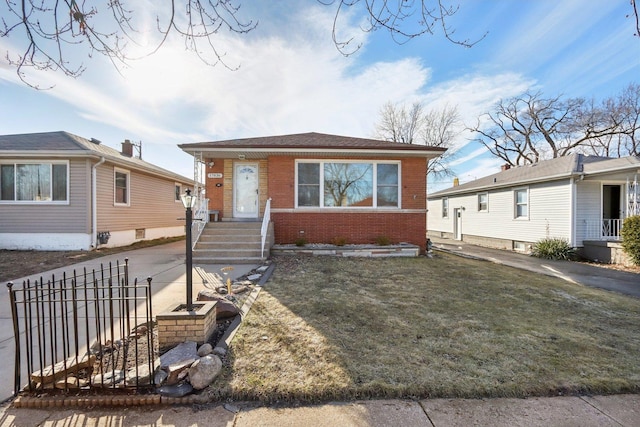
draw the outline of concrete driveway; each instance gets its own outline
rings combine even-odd
[[[99,258],[21,278],[13,281],[17,285],[28,279],[32,281],[39,280],[41,276],[45,281],[53,275],[60,278],[63,272],[81,271],[85,268],[90,271],[99,269],[101,264],[106,265],[110,262],[114,264],[118,261],[124,262],[125,257],[129,259],[130,280],[146,281],[147,277],[152,277],[152,307],[153,313],[159,313],[177,302],[186,301],[185,241],[180,241],[172,243],[124,252]],[[14,366],[15,350],[12,317],[8,291],[0,291],[0,359],[5,362],[0,365],[0,402],[12,397],[14,385]],[[229,275],[232,280],[245,274],[258,266],[249,265],[234,265],[234,269]],[[193,299],[195,302],[198,292],[205,287],[199,275],[194,270],[193,275]],[[220,273],[220,269],[227,265],[202,265],[206,271]],[[22,379],[26,384],[26,371],[23,370]]]
[[[448,239],[431,238],[434,249],[444,251],[461,256],[488,261],[555,277],[577,284],[598,288],[640,298],[640,274],[617,270],[584,263],[565,261],[555,261],[532,257],[528,255],[510,251],[488,248]]]

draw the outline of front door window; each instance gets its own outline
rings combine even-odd
[[[239,163],[235,164],[234,183],[234,217],[243,218],[258,218],[259,209],[258,164]]]

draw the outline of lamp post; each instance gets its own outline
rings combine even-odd
[[[192,209],[195,205],[197,197],[191,195],[191,190],[187,189],[181,197],[182,203],[186,210],[186,289],[186,311],[193,311],[192,296],[192,218]]]

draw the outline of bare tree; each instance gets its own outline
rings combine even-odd
[[[588,101],[582,98],[572,98],[564,99],[559,96],[545,99],[540,92],[527,92],[522,95],[497,102],[494,111],[481,116],[475,127],[468,128],[479,136],[475,140],[481,143],[493,154],[512,166],[535,163],[540,160],[564,156],[574,152],[588,152],[594,142],[601,142],[609,138],[620,134],[622,130],[620,115],[610,114],[603,108],[596,107],[593,101]]]
[[[27,42],[22,54],[15,56],[6,55],[7,61],[15,67],[20,78],[29,85],[24,72],[27,67],[37,70],[59,70],[71,77],[78,77],[86,69],[82,62],[74,63],[72,53],[85,48],[89,57],[95,54],[106,56],[118,70],[136,57],[131,57],[128,48],[130,43],[137,45],[142,37],[134,25],[135,17],[143,12],[133,9],[139,5],[127,7],[124,0],[110,0],[102,2],[67,0],[51,2],[40,0],[5,0],[4,8],[0,5],[2,20],[0,38],[15,35],[24,36]],[[156,17],[156,28],[159,34],[158,42],[147,50],[143,57],[157,52],[172,33],[181,36],[187,49],[193,52],[206,64],[224,63],[223,56],[214,43],[213,36],[223,29],[238,33],[246,33],[254,29],[258,23],[252,21],[244,22],[238,17],[239,7],[234,0],[218,0],[214,2],[197,0],[172,0],[159,7]]]
[[[454,139],[459,133],[460,118],[456,108],[448,106],[442,108],[425,111],[423,104],[416,102],[408,109],[403,105],[396,105],[387,101],[380,110],[380,118],[376,125],[376,137],[388,141],[412,144],[418,144],[433,147],[450,148]],[[453,159],[454,153],[449,149],[437,158],[430,161],[428,167],[428,173],[435,177],[453,176],[453,173],[447,164]]]
[[[361,28],[366,32],[371,32],[381,29],[388,31],[397,43],[402,44],[412,39],[426,34],[431,35],[441,32],[448,41],[464,47],[471,47],[480,41],[486,36],[486,32],[474,40],[459,38],[455,35],[455,30],[449,26],[448,20],[458,12],[460,5],[451,5],[445,0],[423,0],[419,1],[395,0],[318,0],[319,2],[328,6],[336,6],[332,33],[334,42],[339,51],[346,56],[350,55],[359,49],[360,45],[353,46],[353,37],[342,41],[337,35],[340,15],[349,9],[360,9],[367,18],[367,26]]]

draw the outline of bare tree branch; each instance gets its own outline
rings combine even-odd
[[[447,40],[455,44],[465,47],[471,47],[486,37],[487,32],[474,40],[455,38],[455,30],[448,25],[448,20],[458,12],[459,6],[447,6],[443,0],[316,0],[327,7],[337,4],[333,22],[332,37],[337,48],[343,55],[348,56],[358,51],[361,45],[351,46],[352,38],[341,41],[337,34],[339,17],[349,8],[360,9],[365,14],[367,21],[367,26],[361,29],[365,32],[371,32],[381,29],[388,31],[395,42],[401,45],[415,38],[426,34],[434,35],[439,29]]]
[[[118,71],[126,67],[129,62],[155,53],[165,44],[171,34],[177,34],[184,39],[186,49],[193,52],[204,62],[210,65],[221,63],[228,67],[223,58],[224,54],[214,44],[214,36],[223,29],[237,33],[246,33],[254,29],[258,23],[252,21],[244,22],[239,17],[239,6],[235,6],[236,0],[174,0],[160,7],[156,15],[157,29],[161,36],[158,42],[141,55],[135,57],[129,50],[129,42],[138,45],[140,35],[133,26],[134,16],[143,13],[135,10],[136,2],[129,7],[125,0],[88,1],[60,0],[49,2],[42,0],[5,0],[0,30],[0,37],[23,36],[28,40],[22,54],[16,56],[6,55],[7,61],[14,66],[21,80],[32,87],[40,88],[27,80],[25,69],[61,71],[71,77],[79,77],[85,70],[84,63],[71,63],[72,53],[84,48],[88,57],[98,54],[107,57]]]
[[[419,144],[433,147],[450,148],[455,138],[459,133],[460,120],[456,107],[445,106],[441,109],[436,109],[425,112],[424,107],[421,103],[415,103],[408,109],[404,106],[386,102],[380,110],[379,120],[376,125],[375,133],[378,138],[389,141],[412,144]],[[440,178],[454,175],[448,164],[453,160],[455,153],[448,150],[435,159],[430,160],[427,171],[433,178]]]
[[[493,111],[481,116],[475,127],[467,128],[477,134],[476,141],[484,145],[493,154],[512,166],[535,163],[544,159],[560,157],[576,152],[607,156],[615,155],[619,156],[637,153],[638,123],[640,119],[640,90],[638,85],[632,83],[618,99],[608,99],[601,105],[596,105],[593,100],[589,101],[582,98],[572,98],[564,99],[559,96],[551,98],[543,98],[541,92],[533,93],[529,92],[513,98],[499,101]]]

